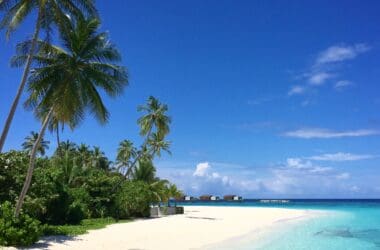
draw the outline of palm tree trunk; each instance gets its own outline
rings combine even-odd
[[[128,177],[130,174],[133,168],[137,163],[138,161],[143,155],[144,150],[148,143],[148,141],[152,131],[151,131],[152,129],[151,128],[147,134],[146,139],[143,145],[142,144],[142,149],[138,154],[136,158],[134,160],[130,166],[127,170],[125,175],[124,176],[124,177]]]
[[[58,156],[61,156],[60,144],[59,129],[59,123],[57,123],[56,131],[57,147]]]
[[[11,124],[16,110],[28,77],[32,61],[32,60],[35,50],[41,26],[41,11],[40,9],[38,16],[32,41],[29,53],[23,73],[16,96],[13,101],[11,108],[5,123],[0,139],[0,153],[1,153]]]
[[[25,181],[16,206],[15,216],[16,218],[18,217],[24,201],[27,192],[30,186],[31,181],[34,169],[35,161],[37,150],[43,137],[48,124],[52,114],[53,109],[51,108],[44,120],[37,139],[33,146],[30,156],[30,160],[28,169]]]
[[[127,169],[126,173],[124,174],[124,178],[126,178],[130,175],[133,168],[141,157],[142,157],[143,153],[143,150],[142,150],[141,150],[132,163]],[[145,141],[143,145],[142,146],[143,149],[145,148],[148,142],[148,140],[151,134],[151,128],[148,133]],[[118,186],[122,184],[123,180],[120,180],[111,190],[111,192],[114,192]]]

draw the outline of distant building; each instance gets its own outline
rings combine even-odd
[[[185,195],[187,196],[183,196],[175,200],[178,201],[192,201],[197,199],[191,196]]]
[[[211,195],[203,195],[199,197],[200,200],[205,201],[215,201],[219,200],[219,196]]]
[[[195,200],[195,198],[191,196],[184,196],[184,200],[187,201],[191,201]]]
[[[215,196],[213,194],[210,198],[211,201],[215,201],[219,200],[219,196]]]
[[[194,197],[189,195],[186,195],[185,197],[185,201],[190,201],[194,200]]]
[[[223,199],[226,201],[238,201],[242,200],[242,197],[241,196],[233,195],[225,195]]]

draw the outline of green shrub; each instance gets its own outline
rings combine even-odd
[[[110,224],[117,223],[122,223],[129,222],[126,220],[121,220],[117,221],[113,218],[109,217],[105,218],[91,219],[86,219],[82,220],[80,224],[76,225],[43,225],[43,229],[44,235],[62,235],[73,236],[86,233],[89,230],[99,229],[104,227]]]
[[[124,183],[118,194],[116,201],[117,216],[118,218],[141,217],[148,217],[150,214],[150,204],[153,199],[153,195],[148,184],[141,181],[129,181]]]
[[[66,216],[66,222],[70,224],[77,224],[81,222],[81,220],[85,218],[86,216],[86,205],[78,201],[74,201],[68,208],[68,210]]]
[[[0,207],[0,246],[26,246],[30,245],[34,243],[38,240],[42,233],[39,221],[32,218],[25,214],[21,213],[18,218],[14,218],[14,209],[10,202],[4,202]]]

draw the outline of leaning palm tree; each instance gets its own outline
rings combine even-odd
[[[27,81],[28,76],[32,62],[32,58],[36,51],[37,42],[41,29],[45,30],[48,38],[53,25],[60,26],[65,18],[66,15],[76,16],[84,14],[89,15],[97,15],[93,0],[0,0],[0,12],[4,12],[4,16],[0,22],[0,29],[6,29],[6,35],[9,39],[10,34],[35,10],[37,13],[37,18],[35,22],[34,34],[27,52],[27,57],[20,83],[15,97],[5,123],[0,139],[0,153],[3,147],[11,124],[23,90]]]
[[[120,170],[128,167],[131,163],[131,159],[132,159],[137,156],[136,148],[134,147],[132,142],[128,140],[122,140],[124,141],[120,142],[117,152],[116,163],[117,169]]]
[[[169,132],[169,124],[171,123],[171,119],[166,113],[168,109],[167,105],[159,102],[159,100],[152,96],[150,96],[146,105],[142,105],[138,107],[138,111],[145,112],[145,113],[142,117],[138,119],[138,123],[140,126],[140,134],[146,138],[137,155],[126,171],[125,176],[129,175],[138,162],[144,155],[147,156],[147,151],[149,155],[149,153],[155,153],[153,152],[149,152],[147,148],[150,142],[155,141],[159,137],[162,141]],[[157,138],[150,138],[155,135]],[[168,144],[164,147],[169,146]],[[154,154],[151,155],[152,158]]]
[[[154,132],[154,134],[153,132],[148,140],[147,147],[148,145],[148,150],[149,154],[153,155],[157,155],[159,158],[161,155],[161,151],[164,151],[168,153],[168,154],[172,154],[171,153],[169,149],[170,147],[170,143],[169,141],[165,141],[163,137],[158,133]]]
[[[62,47],[54,46],[42,41],[39,42],[39,52],[33,57],[35,65],[28,82],[29,97],[25,103],[26,107],[33,110],[38,117],[43,117],[39,137],[34,145],[31,153],[30,162],[25,182],[16,206],[16,216],[18,216],[26,194],[29,188],[34,168],[35,156],[39,144],[52,116],[56,117],[62,124],[79,124],[84,118],[87,110],[103,125],[108,121],[109,114],[103,102],[99,92],[101,90],[111,97],[115,97],[121,94],[128,81],[127,73],[125,68],[116,64],[121,58],[117,49],[108,39],[107,33],[97,33],[100,23],[99,19],[80,17],[75,21],[65,16],[65,23],[60,35]],[[29,55],[21,52],[12,60],[16,65],[25,63]]]
[[[30,154],[32,150],[33,146],[37,140],[39,134],[37,132],[31,131],[29,136],[25,137],[25,141],[22,145],[23,150],[27,152]],[[36,152],[43,156],[48,148],[49,148],[49,141],[46,141],[42,138],[40,142],[40,144]]]

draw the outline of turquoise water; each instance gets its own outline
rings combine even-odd
[[[226,249],[247,250],[254,249],[277,250],[295,250],[299,249],[322,250],[332,249],[359,250],[369,250],[380,249],[380,200],[292,200],[288,203],[284,204],[264,204],[254,200],[240,202],[205,202],[183,203],[183,205],[245,206],[274,207],[279,207],[295,209],[302,209],[321,210],[323,215],[298,222],[280,223],[278,227],[269,233],[260,233],[260,240],[253,240],[256,233],[252,231],[252,235],[247,235],[239,239],[235,239],[213,249]]]

